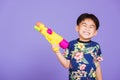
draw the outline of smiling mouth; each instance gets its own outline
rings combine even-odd
[[[86,35],[90,35],[90,33],[86,31],[84,31],[82,32]]]

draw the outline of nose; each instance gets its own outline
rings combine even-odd
[[[89,31],[90,30],[88,25],[87,27],[86,25],[85,30]]]

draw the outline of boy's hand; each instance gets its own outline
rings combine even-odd
[[[57,44],[52,44],[52,49],[54,53],[56,53],[60,52],[59,47],[59,45]]]

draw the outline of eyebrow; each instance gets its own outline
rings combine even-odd
[[[84,22],[80,23],[83,24],[87,24]]]
[[[86,23],[84,22],[82,22],[80,23],[84,25],[85,24],[86,26]],[[93,27],[97,26],[93,24],[89,26],[95,26]]]

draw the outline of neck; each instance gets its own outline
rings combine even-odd
[[[81,41],[78,37],[77,41],[81,43],[90,43],[91,41],[92,40],[88,41]]]
[[[79,41],[84,42],[90,42],[92,40],[90,39],[83,39],[79,38]]]
[[[92,41],[90,40],[82,40],[79,38],[78,37],[77,41],[83,43],[88,43]]]

